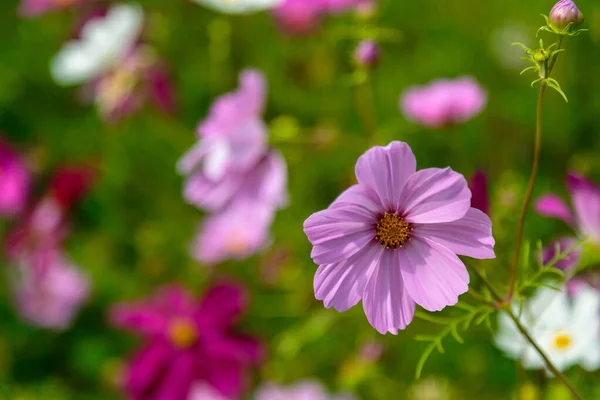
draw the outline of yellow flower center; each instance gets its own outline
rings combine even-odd
[[[169,336],[173,344],[178,347],[183,349],[191,347],[196,341],[198,336],[196,328],[193,322],[186,318],[174,318],[170,324],[168,330]]]
[[[404,243],[411,240],[411,233],[413,229],[410,223],[406,222],[398,213],[389,213],[385,212],[376,225],[375,230],[375,240],[381,243],[381,245],[387,249],[394,248],[392,249],[402,248]]]
[[[570,334],[563,332],[556,335],[553,340],[553,344],[556,349],[561,350],[565,350],[572,346],[573,340],[573,339]]]

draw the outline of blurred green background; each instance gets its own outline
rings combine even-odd
[[[528,86],[534,75],[518,76],[527,63],[519,61],[520,51],[509,44],[516,39],[534,47],[536,31],[554,3],[548,0],[381,1],[378,17],[367,23],[351,13],[327,19],[322,29],[309,37],[291,38],[279,33],[270,12],[244,16],[223,16],[186,0],[141,0],[147,16],[145,36],[170,66],[180,108],[172,117],[160,114],[149,107],[117,124],[106,125],[93,107],[79,103],[76,90],[58,87],[49,76],[48,62],[72,32],[76,16],[72,10],[25,20],[16,15],[17,0],[0,2],[0,132],[36,165],[40,192],[54,166],[71,161],[91,162],[102,171],[99,181],[71,218],[72,233],[67,243],[70,256],[93,277],[93,295],[70,329],[64,332],[42,330],[22,323],[14,312],[7,284],[1,294],[0,313],[0,389],[7,399],[120,399],[116,383],[121,365],[139,344],[139,340],[109,327],[105,318],[107,307],[120,300],[143,298],[161,284],[179,280],[199,295],[215,276],[231,276],[250,287],[253,303],[240,326],[269,343],[268,361],[254,375],[254,383],[268,379],[287,383],[309,377],[321,379],[333,390],[352,390],[363,399],[569,399],[568,394],[542,372],[527,373],[493,347],[490,331],[483,327],[467,332],[464,346],[448,339],[445,355],[434,353],[426,365],[421,381],[414,381],[414,368],[425,344],[413,340],[416,334],[435,332],[439,327],[416,320],[402,334],[380,336],[367,322],[360,305],[341,315],[314,299],[312,281],[316,267],[309,258],[310,246],[301,228],[305,217],[325,207],[352,182],[355,159],[369,147],[354,102],[352,53],[359,39],[381,28],[388,33],[382,42],[382,61],[370,76],[382,145],[397,139],[411,144],[420,168],[449,166],[467,176],[480,169],[489,174],[498,261],[481,264],[501,287],[506,280],[517,216],[530,168],[537,91]],[[283,151],[289,166],[290,207],[278,213],[273,229],[274,243],[269,251],[245,261],[225,263],[209,270],[188,257],[189,245],[202,214],[181,198],[182,179],[175,173],[175,162],[194,143],[195,127],[215,97],[236,87],[238,72],[247,66],[262,69],[269,80],[269,95],[265,119],[271,126],[271,144]],[[578,0],[590,32],[568,39],[554,73],[570,100],[567,105],[553,90],[546,95],[541,170],[536,196],[551,190],[565,195],[564,175],[573,168],[600,182],[598,115],[600,103],[600,50],[600,2]],[[488,92],[489,104],[481,115],[463,125],[433,132],[405,121],[398,109],[399,94],[408,86],[460,75],[473,75]],[[530,213],[525,234],[528,239],[546,241],[568,231],[566,226]],[[600,399],[600,380],[576,366],[567,373],[586,399]],[[374,341],[385,348],[377,362],[366,362],[358,356],[363,345]]]

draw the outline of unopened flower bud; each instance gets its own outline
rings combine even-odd
[[[368,67],[373,67],[379,62],[380,54],[380,48],[378,44],[372,40],[367,39],[360,42],[356,49],[354,57],[356,62],[361,66]]]
[[[550,12],[549,21],[551,27],[558,31],[564,31],[571,23],[569,31],[570,30],[574,29],[581,25],[584,19],[583,15],[572,0],[561,0],[557,3],[556,3]]]

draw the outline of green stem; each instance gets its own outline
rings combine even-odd
[[[511,320],[513,321],[519,331],[534,348],[542,358],[546,366],[556,377],[560,379],[565,386],[571,393],[574,399],[582,400],[582,398],[564,375],[559,371],[522,324],[512,310],[509,303],[505,302],[500,294],[486,278],[481,274],[479,270],[471,265],[468,266],[477,276],[482,283],[490,292],[499,304],[502,304],[502,311],[506,312]]]
[[[536,122],[536,129],[534,149],[534,158],[528,186],[520,216],[516,237],[514,253],[511,265],[509,287],[506,299],[508,303],[512,300],[516,283],[517,273],[526,217],[528,212],[538,172],[542,135],[542,110],[544,94],[547,86],[546,79],[549,78],[558,57],[559,53],[556,53],[550,61],[543,80],[541,82],[537,103]],[[563,36],[560,36],[557,49],[561,49],[563,42]]]
[[[377,121],[371,84],[368,72],[365,72],[366,75],[363,82],[359,83],[356,87],[355,92],[355,98],[356,108],[370,145],[371,146],[378,144],[379,140],[378,134]]]

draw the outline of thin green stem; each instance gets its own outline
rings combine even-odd
[[[534,149],[534,157],[529,182],[519,220],[516,237],[515,247],[510,270],[510,276],[509,287],[506,299],[506,303],[512,300],[516,283],[517,273],[523,236],[526,217],[528,212],[538,172],[542,137],[542,111],[544,94],[547,86],[546,78],[549,78],[553,68],[560,53],[556,53],[552,58],[549,63],[544,79],[542,79],[538,96],[536,116],[536,129]],[[557,49],[561,49],[563,42],[563,36],[560,36]]]
[[[571,393],[575,399],[582,400],[582,398],[564,375],[559,371],[522,324],[512,310],[509,303],[505,302],[500,294],[493,286],[481,273],[477,268],[471,265],[467,265],[470,269],[478,278],[485,287],[489,290],[491,294],[498,302],[501,306],[501,310],[507,313],[510,318],[515,324],[519,331],[534,348],[542,358],[546,366],[556,377],[560,379],[565,386]]]
[[[358,84],[355,89],[355,97],[356,109],[368,139],[371,146],[378,144],[379,141],[377,123],[377,119],[375,109],[372,89],[370,79],[368,72],[365,72],[366,75],[363,82]]]

